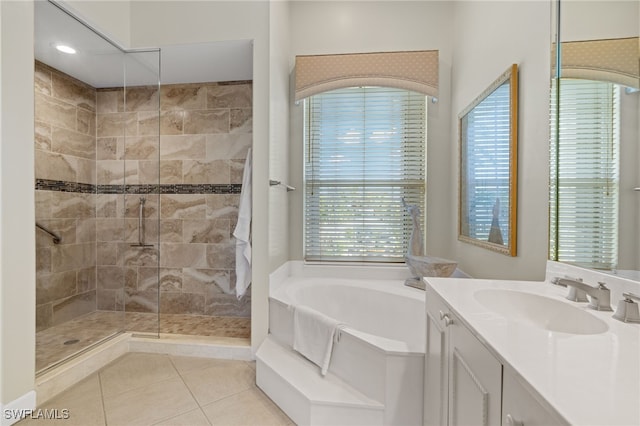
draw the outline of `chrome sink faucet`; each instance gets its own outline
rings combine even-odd
[[[586,292],[575,287],[569,287],[569,294],[565,297],[569,300],[576,302],[587,302],[589,301],[587,297]],[[566,280],[583,283],[582,278],[574,278],[570,276],[565,276],[563,277],[556,277],[551,280],[552,284],[564,287],[567,287]],[[560,279],[565,280],[560,284]]]
[[[606,286],[604,282],[599,282],[597,287],[593,287],[581,281],[567,278],[559,278],[552,280],[552,283],[562,286],[567,286],[570,290],[568,295],[566,298],[573,301],[586,301],[585,294],[590,297],[589,307],[596,310],[603,311],[612,311],[610,303],[610,290]]]

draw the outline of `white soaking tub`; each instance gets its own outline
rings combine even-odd
[[[422,424],[423,374],[425,343],[425,292],[405,286],[403,281],[411,275],[406,267],[388,267],[306,266],[296,262],[289,262],[287,275],[279,271],[272,275],[269,304],[269,336],[257,353],[257,383],[297,424],[364,424],[415,425]],[[319,367],[293,351],[293,306],[307,306],[346,325],[337,332],[327,376],[321,377]],[[343,400],[337,394],[347,394]]]

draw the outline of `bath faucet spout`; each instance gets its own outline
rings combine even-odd
[[[566,299],[573,300],[580,295],[575,293],[582,292],[589,296],[590,300],[589,307],[596,310],[605,311],[612,311],[610,303],[610,291],[603,282],[599,282],[597,287],[593,287],[583,282],[565,278],[560,278],[557,282],[558,285],[562,285],[570,288],[570,292]]]

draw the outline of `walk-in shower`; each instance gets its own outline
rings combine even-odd
[[[235,297],[235,240],[231,237],[237,218],[245,159],[252,142],[252,88],[250,63],[246,74],[221,79],[210,68],[189,62],[190,57],[206,57],[215,63],[216,43],[169,47],[162,51],[162,75],[167,69],[168,81],[161,82],[161,49],[124,51],[50,1],[36,2],[35,89],[35,180],[37,268],[36,311],[36,370],[41,372],[125,330],[158,338],[164,333],[235,337],[250,337],[250,294],[239,300]],[[251,43],[236,42],[251,57]],[[74,49],[76,54],[60,51],[60,44]],[[181,73],[182,69],[198,72]]]

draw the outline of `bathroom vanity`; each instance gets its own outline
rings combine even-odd
[[[565,300],[567,289],[543,282],[426,278],[426,332],[424,425],[452,425],[463,424],[486,425],[640,425],[640,324],[623,323],[612,318],[613,312],[600,312],[587,308],[587,304]],[[612,306],[615,311],[619,292],[618,288],[612,292]]]

